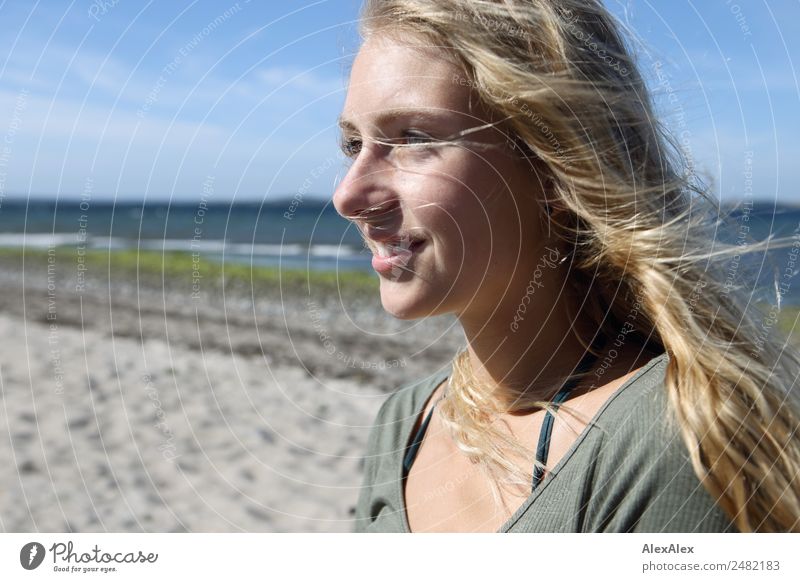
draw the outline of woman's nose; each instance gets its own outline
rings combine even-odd
[[[352,219],[365,214],[369,209],[385,205],[393,196],[390,186],[391,169],[387,164],[381,163],[379,156],[369,148],[364,147],[347,171],[345,175],[334,191],[333,198],[334,207],[341,216]]]

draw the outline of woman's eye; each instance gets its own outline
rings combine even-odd
[[[387,145],[411,146],[417,148],[424,149],[424,146],[429,145],[437,140],[430,136],[421,132],[412,130],[403,132],[401,137],[381,140],[376,140]],[[362,148],[363,144],[361,139],[353,137],[342,137],[340,140],[340,147],[345,156],[349,158],[354,158],[359,154]]]
[[[347,157],[354,157],[360,152],[362,144],[361,140],[356,138],[345,138],[340,141],[340,145],[343,152]]]

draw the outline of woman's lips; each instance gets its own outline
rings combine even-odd
[[[373,249],[372,266],[374,270],[380,274],[399,277],[415,253],[419,251],[426,241],[422,240],[401,239],[391,242],[385,242],[383,243],[373,240]]]

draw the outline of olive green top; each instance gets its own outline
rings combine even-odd
[[[676,423],[667,424],[669,410],[664,385],[664,374],[670,356],[664,353],[651,360],[623,384],[604,404],[566,453],[536,489],[498,532],[727,532],[737,530],[695,475]],[[380,409],[368,440],[364,480],[356,508],[355,532],[409,532],[403,492],[402,461],[416,423],[434,390],[452,372],[452,364],[421,381],[403,387],[388,398]]]

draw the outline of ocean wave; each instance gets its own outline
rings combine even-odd
[[[13,234],[0,234],[0,246],[5,247],[18,247],[33,248],[37,249],[58,246],[72,245],[77,246],[80,242],[76,233],[71,234],[55,233],[57,234],[43,233],[30,234],[24,233],[17,233]]]

